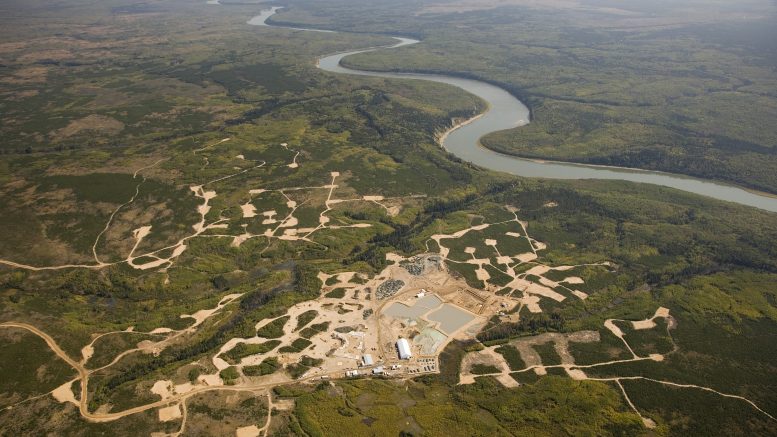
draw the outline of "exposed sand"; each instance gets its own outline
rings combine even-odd
[[[508,388],[512,388],[519,387],[519,383],[513,378],[508,374],[501,374],[495,377],[504,387]]]
[[[569,284],[583,284],[584,282],[582,278],[578,277],[568,277],[560,281]]]
[[[250,426],[242,427],[236,429],[236,437],[259,437],[260,433],[260,429],[255,425]]]
[[[217,373],[213,375],[201,375],[198,377],[198,381],[208,386],[222,386],[225,384]]]
[[[620,328],[613,323],[613,320],[609,319],[604,322],[604,326],[609,330],[617,337],[621,338],[625,335],[624,334]]]
[[[654,328],[656,326],[655,322],[651,319],[647,319],[649,320],[636,321],[632,321],[633,328],[636,330],[641,330]]]
[[[256,207],[252,204],[250,202],[240,206],[242,211],[243,218],[251,218],[256,216]]]
[[[565,370],[569,377],[575,380],[584,380],[588,378],[587,376],[582,370],[573,368],[568,368],[568,366]]]
[[[81,352],[82,356],[82,363],[86,362],[93,356],[94,352],[93,343],[90,343],[82,348]]]
[[[534,253],[528,252],[530,253],[525,253],[514,256],[514,258],[523,263],[530,262],[536,260],[538,257],[538,255]]]
[[[166,380],[159,380],[151,387],[151,392],[160,396],[162,400],[166,399],[173,395],[173,385],[172,381]]]
[[[584,300],[588,298],[588,294],[578,290],[572,290],[571,293],[582,300]]]
[[[62,403],[69,402],[77,406],[80,405],[74,394],[71,388],[74,381],[71,380],[58,387],[50,393],[58,402]]]
[[[490,279],[491,277],[489,273],[484,269],[480,268],[475,271],[477,279],[479,280],[486,281]]]
[[[181,409],[179,404],[175,404],[167,407],[159,408],[159,421],[164,422],[175,420],[181,418],[182,414]]]

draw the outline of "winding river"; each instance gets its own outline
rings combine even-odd
[[[754,207],[777,213],[777,197],[753,192],[733,186],[675,174],[634,169],[555,162],[546,162],[520,158],[495,152],[480,145],[479,139],[489,133],[521,126],[529,123],[529,110],[524,104],[504,89],[481,81],[435,74],[375,72],[352,69],[341,66],[340,62],[344,57],[355,54],[416,44],[418,40],[395,37],[398,42],[391,46],[367,48],[321,57],[317,66],[326,72],[386,78],[425,80],[453,85],[481,98],[488,103],[487,111],[463,124],[452,128],[442,138],[442,147],[462,159],[485,168],[525,177],[560,179],[610,179],[652,184],[673,188],[717,199]],[[272,7],[247,22],[252,25],[270,26],[295,30],[332,33],[326,30],[276,26],[267,23],[267,19],[276,13],[280,7]]]

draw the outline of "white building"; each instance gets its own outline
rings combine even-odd
[[[402,359],[407,360],[412,358],[412,353],[408,339],[400,338],[396,344],[399,354],[399,358]]]
[[[383,366],[379,366],[372,369],[372,373],[375,375],[380,375],[384,373],[384,368]]]
[[[372,356],[370,355],[372,354],[364,354],[362,358],[362,365],[365,366],[370,366],[374,365],[374,361]]]
[[[359,376],[359,371],[357,370],[349,370],[345,372],[347,378],[348,377],[354,377]]]

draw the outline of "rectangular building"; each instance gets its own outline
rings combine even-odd
[[[407,360],[412,358],[412,354],[411,350],[410,345],[407,339],[401,338],[396,343],[400,359]]]

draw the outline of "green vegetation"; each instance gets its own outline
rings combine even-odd
[[[230,366],[220,371],[219,374],[220,378],[224,381],[225,384],[229,385],[233,385],[240,376],[240,374],[235,366]]]
[[[325,332],[329,329],[330,322],[321,322],[323,323],[314,324],[304,329],[300,332],[300,336],[304,338],[309,339],[315,335],[321,333]]]
[[[309,310],[300,314],[297,318],[297,324],[294,330],[295,332],[298,331],[306,326],[317,317],[319,311],[313,310]]]
[[[221,355],[229,364],[238,364],[242,358],[252,355],[259,354],[265,354],[276,348],[281,342],[278,340],[271,340],[257,344],[239,343],[234,348]]]
[[[324,296],[328,298],[335,298],[339,299],[344,297],[346,292],[346,289],[338,287],[327,293]]]
[[[283,328],[290,318],[289,316],[283,316],[272,321],[268,323],[262,327],[258,329],[256,335],[260,337],[273,339],[282,337],[284,334]]]
[[[478,363],[473,365],[471,369],[471,373],[478,375],[483,375],[487,374],[500,373],[500,369],[495,366],[491,365],[487,365]]]
[[[263,360],[259,365],[248,366],[242,367],[243,374],[247,376],[261,376],[271,374],[275,372],[282,367],[282,366],[276,357],[268,357]]]
[[[551,341],[546,343],[531,346],[538,354],[540,356],[542,364],[546,366],[551,365],[557,365],[561,364],[561,358],[555,348],[555,343]]]
[[[777,130],[768,123],[777,116],[777,96],[773,91],[777,55],[772,44],[775,19],[766,3],[750,2],[731,9],[729,4],[691,0],[678,4],[647,4],[637,1],[597,3],[582,11],[564,4],[545,4],[542,8],[522,1],[511,7],[477,7],[458,14],[454,5],[439,11],[428,2],[365,6],[353,0],[325,2],[304,1],[280,15],[277,20],[355,31],[401,33],[418,37],[424,43],[392,51],[365,53],[344,59],[345,65],[366,69],[452,73],[496,83],[519,97],[531,109],[532,123],[522,128],[495,133],[482,139],[485,146],[501,152],[528,157],[663,170],[729,181],[776,193],[774,146],[777,142]],[[752,20],[733,18],[751,12]],[[678,24],[677,15],[685,18]]]
[[[298,363],[294,363],[286,366],[286,370],[293,379],[297,379],[304,375],[312,367],[316,367],[323,363],[323,360],[314,358],[304,355],[300,359]]]
[[[641,332],[619,322],[638,354],[663,353],[666,359],[586,368],[591,377],[640,376],[700,385],[753,400],[772,415],[777,410],[775,326],[777,322],[777,221],[775,215],[657,187],[607,181],[537,181],[484,171],[456,159],[438,146],[435,137],[455,119],[481,112],[484,103],[442,84],[324,74],[313,66],[317,55],[390,42],[372,32],[417,35],[423,44],[348,58],[350,65],[452,72],[500,83],[532,107],[532,125],[484,138],[487,147],[521,155],[679,171],[775,191],[773,48],[751,44],[772,27],[726,22],[695,26],[696,13],[680,14],[686,21],[656,30],[675,6],[618,4],[639,20],[661,8],[648,24],[607,27],[598,3],[587,13],[515,6],[447,14],[427,2],[293,1],[275,20],[368,32],[325,34],[249,28],[243,23],[261,7],[241,3],[218,7],[178,0],[129,5],[119,0],[48,2],[31,0],[0,9],[2,44],[0,150],[0,259],[37,266],[96,263],[95,256],[112,265],[97,269],[31,270],[0,265],[0,320],[29,322],[49,334],[76,360],[95,333],[118,332],[98,339],[88,368],[100,367],[141,341],[163,337],[138,334],[159,328],[184,329],[195,323],[187,315],[214,308],[227,293],[242,296],[156,354],[132,353],[91,377],[87,394],[91,411],[110,404],[113,412],[159,399],[149,391],[157,380],[191,381],[216,371],[207,363],[227,340],[258,335],[269,340],[257,345],[241,344],[222,356],[233,366],[246,356],[274,351],[288,323],[300,335],[284,352],[303,353],[312,337],[331,328],[310,310],[291,322],[287,308],[322,295],[318,273],[357,272],[371,278],[385,266],[388,251],[408,255],[439,249],[429,236],[511,218],[503,206],[516,205],[532,237],[549,245],[539,260],[550,265],[612,263],[547,274],[548,279],[581,276],[587,300],[541,301],[542,314],[521,313],[518,323],[489,322],[474,342],[451,342],[440,356],[440,373],[405,381],[357,381],[274,387],[276,395],[297,399],[295,410],[273,412],[271,433],[315,436],[348,430],[352,435],[502,435],[513,434],[635,435],[645,431],[614,385],[569,379],[561,368],[539,378],[533,371],[511,373],[522,387],[508,390],[486,375],[470,386],[458,386],[462,356],[495,343],[512,371],[526,366],[509,340],[544,332],[600,331],[599,343],[570,343],[569,350],[579,365],[629,358],[628,350],[601,325],[605,319],[642,320],[664,305],[673,319]],[[180,421],[160,423],[154,410],[106,424],[85,422],[71,405],[41,395],[75,377],[39,338],[3,327],[0,349],[4,406],[24,401],[24,406],[0,411],[0,428],[9,435],[135,435],[178,432]],[[657,435],[770,434],[774,423],[736,400],[644,381],[623,381],[633,403],[658,424]],[[327,185],[332,171],[340,172],[337,195],[352,200],[364,195],[396,196],[397,216],[373,204],[350,202],[328,212],[334,226],[364,223],[371,227],[328,229],[311,234],[311,242],[254,237],[235,247],[233,237],[247,231],[260,235],[273,226],[243,216],[238,206],[250,201],[260,213],[274,209],[282,217],[291,209],[276,190],[250,196],[248,190]],[[190,398],[187,433],[234,433],[225,426],[254,424],[268,412],[261,401],[208,392]],[[463,247],[475,247],[477,256],[495,257],[483,238],[495,238],[505,253],[529,251],[525,238],[504,238],[505,227],[496,226],[452,243],[452,258],[464,261]],[[301,226],[315,226],[326,205],[326,192],[295,192]],[[186,250],[163,267],[138,271],[123,263],[137,242],[132,233],[143,225],[152,229],[132,253],[138,263],[172,255],[174,245],[185,240]],[[206,222],[227,225],[191,239],[202,202],[189,187],[202,185],[218,194],[209,200]],[[242,369],[246,376],[269,375],[282,368],[276,357]],[[307,355],[284,370],[295,379],[323,363]],[[482,287],[470,264],[448,264],[473,286]],[[550,343],[537,347],[545,365],[561,361]],[[237,383],[241,372],[232,366],[219,373],[227,383]],[[349,292],[339,287],[326,295],[340,300]],[[489,268],[496,285],[506,279]],[[298,151],[298,168],[287,167]]]
[[[519,351],[513,346],[508,344],[496,347],[494,351],[504,356],[505,361],[506,361],[510,369],[514,371],[523,369],[527,367],[525,363],[521,357]]]
[[[601,383],[572,381],[566,378],[548,377],[535,384],[523,387],[519,390],[507,390],[489,378],[479,378],[475,384],[465,386],[453,393],[436,383],[426,384],[413,381],[401,386],[386,382],[364,380],[337,383],[337,390],[323,386],[311,392],[297,395],[295,415],[302,430],[309,435],[327,435],[347,428],[352,435],[399,435],[403,433],[435,435],[511,435],[511,430],[540,435],[565,433],[569,428],[581,433],[627,435],[639,432],[642,426],[638,416],[624,410],[617,391]],[[562,404],[553,399],[567,399]]]
[[[305,338],[296,338],[290,345],[284,346],[278,349],[278,353],[298,353],[302,351],[312,344],[312,342]]]
[[[0,385],[0,391],[4,396],[0,405],[6,406],[11,405],[35,395],[42,395],[66,382],[70,378],[75,377],[75,371],[63,361],[57,358],[42,339],[24,330],[16,329],[3,329],[0,333],[0,370],[4,376]]]

